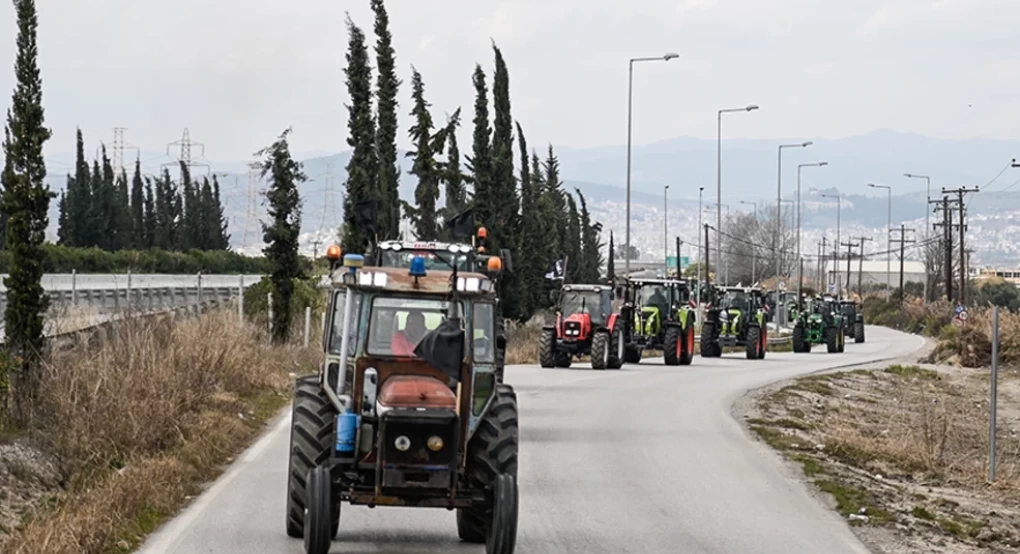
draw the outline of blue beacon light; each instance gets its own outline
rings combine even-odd
[[[426,262],[424,258],[420,256],[415,256],[411,261],[410,265],[409,276],[414,277],[422,277],[426,276]]]

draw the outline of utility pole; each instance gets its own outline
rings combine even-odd
[[[682,269],[681,252],[683,242],[678,235],[676,238],[676,259],[677,279],[682,279],[683,277]],[[667,270],[668,273],[668,267]]]
[[[117,175],[121,175],[125,172],[124,159],[124,153],[126,149],[132,149],[139,153],[140,151],[137,146],[132,145],[125,142],[124,135],[128,128],[114,127],[113,130],[114,136],[112,150],[112,158],[111,163]]]
[[[196,162],[192,157],[192,148],[198,148],[201,152],[200,157],[205,157],[205,145],[191,140],[189,129],[185,128],[181,139],[167,144],[167,155],[171,156],[170,150],[175,147],[179,148],[179,153],[175,161],[162,164],[163,167],[174,166],[179,168],[182,163],[190,170],[194,167],[205,167],[207,175],[211,169],[208,163]]]
[[[710,285],[711,281],[711,274],[709,270],[710,266],[709,264],[710,258],[709,233],[709,225],[704,223],[705,243],[705,268],[706,266],[705,274],[705,289],[707,290]]]
[[[905,302],[904,279],[905,247],[907,243],[915,243],[915,240],[906,240],[905,237],[906,232],[915,232],[915,229],[906,229],[904,224],[901,224],[899,231],[900,235],[899,239],[894,239],[890,241],[893,243],[898,243],[900,246],[900,259],[899,282],[899,288],[901,300],[901,303]]]
[[[858,284],[858,293],[859,297],[863,302],[863,272],[864,250],[864,243],[868,241],[873,241],[874,239],[861,236],[863,237],[857,237],[859,241],[859,245],[861,249],[859,261]]]
[[[847,270],[846,287],[845,287],[847,296],[849,296],[851,289],[851,269],[852,249],[861,245],[857,243],[853,243],[851,237],[851,240],[840,244],[847,247]]]
[[[819,284],[820,282],[818,293],[821,294],[826,284],[826,278],[827,260],[826,256],[827,252],[827,238],[823,236],[821,255],[819,259],[820,266],[819,273]]]
[[[965,247],[965,231],[966,233],[965,213],[966,205],[964,201],[964,194],[980,192],[978,187],[971,188],[962,187],[955,189],[942,189],[942,194],[956,194],[959,211],[960,247],[960,274],[959,305],[966,306],[967,270]]]
[[[953,274],[952,270],[953,246],[953,238],[952,231],[954,227],[953,222],[952,211],[949,206],[957,200],[951,200],[945,194],[941,200],[931,201],[936,204],[935,212],[942,212],[943,218],[943,223],[934,223],[934,227],[943,227],[943,241],[945,261],[946,297],[950,303],[953,299]]]

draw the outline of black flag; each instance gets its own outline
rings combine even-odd
[[[449,230],[451,237],[455,240],[470,237],[474,232],[476,226],[473,207],[453,216],[445,221],[445,227]]]
[[[446,320],[435,329],[425,335],[415,349],[414,354],[433,367],[443,372],[453,380],[459,382],[461,377],[461,367],[464,351],[464,332],[459,318],[452,318]]]

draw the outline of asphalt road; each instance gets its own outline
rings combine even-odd
[[[844,355],[828,354],[819,347],[811,355],[771,354],[763,361],[749,361],[734,353],[715,361],[696,358],[692,366],[681,368],[646,363],[626,366],[623,371],[545,370],[531,365],[507,368],[507,379],[518,390],[522,433],[520,476],[521,510],[517,553],[676,553],[835,554],[868,552],[837,514],[829,510],[798,480],[790,478],[788,466],[748,435],[730,413],[733,403],[748,390],[800,374],[900,357],[921,347],[921,338],[869,326],[867,344],[848,344]],[[284,503],[289,421],[284,417],[185,512],[157,532],[140,551],[146,554],[250,553],[302,553],[301,541],[287,538],[284,531]],[[483,553],[484,547],[459,543],[453,513],[442,510],[345,507],[333,553]]]

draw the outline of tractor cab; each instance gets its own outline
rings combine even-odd
[[[860,311],[857,303],[851,300],[843,300],[840,302],[841,312],[847,324],[847,337],[854,339],[855,343],[861,343],[865,342],[864,314]]]
[[[767,348],[767,337],[765,295],[761,289],[754,287],[736,287],[717,288],[715,302],[706,315],[706,321],[702,328],[702,336],[701,349],[703,357],[720,357],[724,346],[746,346],[748,359],[763,359]]]
[[[299,378],[295,387],[288,478],[287,531],[290,536],[304,537],[307,554],[325,554],[338,530],[341,502],[353,505],[433,507],[457,510],[458,531],[462,540],[478,543],[490,542],[507,545],[500,552],[512,554],[516,529],[517,497],[516,475],[518,439],[516,397],[512,388],[497,381],[495,283],[485,274],[459,270],[459,262],[451,258],[452,268],[431,267],[425,256],[413,256],[408,267],[365,267],[362,256],[347,254],[342,267],[333,269],[327,321],[323,343],[325,359],[318,376]]]
[[[612,311],[612,287],[596,285],[565,285],[562,290],[559,313],[558,317],[564,330],[564,339],[576,341],[586,340],[593,328],[605,324]]]
[[[695,313],[691,300],[691,290],[687,281],[675,279],[632,279],[627,282],[623,314],[629,325],[625,349],[625,362],[639,363],[645,350],[663,350],[667,365],[688,365],[693,357]]]

